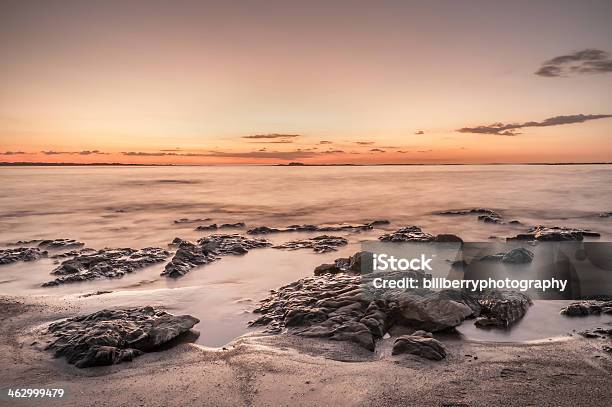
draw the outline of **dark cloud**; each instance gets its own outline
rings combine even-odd
[[[410,151],[399,150],[395,151],[398,153],[403,153],[401,154],[407,153]]]
[[[293,140],[276,140],[274,141],[259,141],[249,142],[252,144],[288,144],[293,143]]]
[[[544,77],[554,77],[567,76],[573,74],[612,73],[612,60],[607,52],[596,49],[587,49],[569,54],[559,56],[544,62],[540,68],[535,74]]]
[[[322,145],[325,144],[334,144],[331,141],[323,140],[318,143]]]
[[[328,150],[320,152],[320,154],[341,154],[345,153],[345,151],[336,149],[337,150]]]
[[[531,127],[544,127],[578,123],[582,123],[586,121],[612,117],[612,115],[589,115],[580,114],[576,115],[558,116],[546,119],[540,122],[533,121],[521,123],[508,124],[496,123],[489,125],[485,125],[474,127],[465,127],[457,130],[457,132],[464,133],[493,134],[493,135],[514,136],[520,134],[517,130],[522,128]]]
[[[300,158],[308,158],[316,155],[319,153],[304,151],[290,151],[286,152],[266,151],[265,148],[257,151],[247,152],[234,152],[212,151],[202,153],[198,153],[148,152],[136,152],[132,151],[128,152],[122,152],[123,156],[155,157],[171,156],[172,157],[201,157],[234,158],[259,158],[264,159],[268,158],[277,159],[285,159],[290,160]]]
[[[49,155],[108,155],[109,153],[102,152],[98,150],[94,150],[72,151],[57,151],[49,150],[47,151],[41,151],[42,154]]]
[[[28,153],[21,151],[6,151],[1,153],[0,154],[0,155],[4,155],[8,156],[13,155],[17,155],[30,154],[32,153]]]
[[[413,134],[417,135],[421,135],[425,134],[424,131],[420,130],[417,131]]]
[[[372,141],[358,141],[356,142],[355,143],[355,144],[364,145],[371,145],[375,143]]]
[[[254,135],[244,136],[241,138],[250,139],[273,139],[292,138],[296,138],[302,136],[298,134],[285,134],[273,133],[271,134],[260,134]]]
[[[369,151],[374,152],[386,153],[384,152],[386,151],[378,148],[372,148],[374,149],[370,149]]]

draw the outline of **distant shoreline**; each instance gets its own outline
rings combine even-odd
[[[544,162],[540,163],[392,163],[370,164],[309,164],[301,163],[279,164],[150,164],[128,163],[72,163],[68,162],[64,163],[26,162],[0,162],[0,167],[65,167],[96,166],[146,167],[208,167],[237,166],[243,166],[247,167],[252,166],[291,167],[364,167],[387,166],[477,166],[524,165],[568,166],[589,165],[612,165],[612,162],[559,163],[548,163]]]

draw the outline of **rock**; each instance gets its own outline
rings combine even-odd
[[[171,245],[178,246],[178,250],[160,275],[176,278],[186,274],[194,268],[218,260],[221,256],[246,254],[250,249],[272,246],[266,239],[252,239],[236,234],[216,234],[199,239],[195,244],[178,238],[174,239]]]
[[[188,224],[204,222],[209,221],[212,219],[210,218],[200,218],[194,219],[184,218],[180,218],[182,219],[174,220],[175,225],[176,224]]]
[[[531,263],[534,257],[534,253],[524,248],[516,248],[507,253],[503,255],[501,260],[503,263],[516,264],[522,264]]]
[[[20,241],[8,244],[14,246],[36,246],[42,249],[47,250],[63,250],[79,248],[84,246],[85,244],[81,242],[77,241],[73,239],[47,239],[43,240],[39,239],[34,240]]]
[[[481,318],[477,319],[475,323],[477,327],[508,327],[523,317],[532,303],[531,299],[526,295],[520,292],[512,291],[489,290],[481,293],[477,293],[476,296],[481,307]]]
[[[115,249],[105,249],[78,255],[70,259],[63,261],[60,266],[53,270],[52,274],[60,276],[54,280],[43,284],[43,286],[55,286],[60,284],[104,278],[118,278],[132,272],[163,261],[171,254],[167,251],[160,248],[152,247],[138,250],[129,248]]]
[[[211,252],[205,249],[201,245],[197,245],[190,242],[181,240],[178,244],[178,248],[170,262],[166,264],[165,268],[161,275],[175,278],[185,275],[194,268],[201,265],[207,264],[217,259],[217,256]],[[176,239],[172,242],[175,243]]]
[[[218,228],[217,224],[212,224],[208,225],[201,225],[196,227],[195,230],[198,231],[204,231],[213,230],[217,230]]]
[[[225,223],[218,226],[217,224],[203,225],[199,226],[194,229],[197,231],[204,231],[221,229],[242,228],[246,226],[243,222],[238,222],[236,223]]]
[[[569,317],[578,316],[596,315],[603,314],[612,314],[612,300],[610,301],[581,301],[572,303],[560,310],[561,315],[571,316]]]
[[[377,277],[396,278],[410,277],[415,278],[423,278],[426,274],[416,271],[391,274],[377,273],[370,273],[360,277],[348,273],[349,267],[343,269],[336,264],[320,265],[315,272],[319,275],[302,279],[273,291],[254,311],[259,317],[250,323],[251,326],[266,326],[266,332],[278,333],[288,328],[295,335],[353,342],[366,349],[373,350],[375,346],[375,341],[383,337],[394,324],[433,331],[449,329],[461,323],[465,318],[473,316],[479,310],[477,300],[469,299],[465,293],[451,290],[436,292],[429,290],[375,290],[370,281]],[[354,266],[368,251],[351,256]],[[470,305],[478,309],[476,312]]]
[[[498,261],[509,264],[525,264],[533,262],[534,255],[532,252],[524,248],[517,248],[505,253],[500,253],[493,255],[489,255],[485,256],[480,259],[482,261]]]
[[[493,223],[498,224],[502,222],[501,218],[488,215],[479,215],[478,218],[478,220],[480,220],[486,223]]]
[[[280,245],[273,246],[273,248],[280,249],[297,250],[307,248],[312,249],[316,253],[325,253],[333,251],[337,251],[337,248],[348,244],[348,240],[342,237],[324,235],[306,239],[287,242]]]
[[[47,252],[36,248],[22,247],[18,248],[0,249],[0,265],[4,265],[13,263],[21,261],[24,262],[34,261],[47,256]]]
[[[160,346],[189,331],[199,320],[189,315],[176,316],[160,310],[156,310],[152,307],[104,310],[54,323],[49,326],[47,333],[53,339],[46,349],[54,351],[55,357],[65,357],[69,363],[81,368],[115,364],[130,360],[146,352],[157,350]]]
[[[388,307],[394,321],[399,324],[433,332],[447,330],[460,325],[465,319],[474,316],[474,310],[464,303],[451,298],[438,292],[431,291],[413,292],[406,291],[398,294],[390,292]]]
[[[387,242],[430,242],[435,240],[434,236],[430,234],[422,232],[421,228],[414,226],[410,226],[408,227],[401,228],[396,231],[392,233],[385,234],[379,237],[379,240]]]
[[[345,273],[357,275],[372,273],[373,269],[373,253],[365,251],[361,251],[347,258],[339,258],[335,260],[334,264],[323,264],[315,268],[314,275],[321,275],[327,273],[335,274],[340,273]]]
[[[439,243],[463,243],[463,240],[459,237],[453,234],[437,234],[433,241]]]
[[[264,226],[256,227],[248,230],[247,234],[263,234],[287,232],[333,232],[349,230],[368,230],[381,225],[385,225],[390,222],[386,220],[376,220],[371,222],[362,224],[348,224],[344,223],[338,224],[312,225],[314,224],[301,224],[291,225],[284,228],[275,228]]]
[[[559,227],[546,227],[539,225],[531,228],[527,233],[519,234],[514,237],[508,238],[508,240],[526,240],[549,241],[582,241],[584,237],[600,237],[599,233],[588,230]]]
[[[485,215],[496,218],[502,218],[501,214],[491,209],[483,208],[473,208],[475,209],[455,210],[449,210],[436,213],[439,215],[474,215],[476,214],[481,215]]]
[[[225,223],[220,225],[219,228],[223,229],[224,228],[242,228],[246,226],[244,222],[237,222],[235,223]]]
[[[397,338],[394,343],[392,351],[392,355],[403,354],[413,354],[427,359],[439,361],[445,358],[447,353],[442,343],[435,339],[433,337],[431,333],[420,330],[410,335],[404,335]]]

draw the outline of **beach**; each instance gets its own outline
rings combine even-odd
[[[0,373],[0,388],[48,387],[65,389],[65,398],[45,401],[51,405],[177,405],[420,405],[443,406],[607,405],[612,401],[608,388],[612,374],[609,336],[587,333],[611,327],[612,317],[603,313],[579,317],[560,315],[562,309],[593,294],[607,294],[609,280],[582,280],[579,295],[549,298],[529,290],[530,299],[505,328],[482,329],[473,322],[483,318],[473,299],[449,299],[461,314],[456,322],[426,321],[434,337],[445,349],[444,357],[436,361],[414,354],[396,354],[394,341],[415,331],[392,309],[380,308],[365,339],[351,318],[371,311],[357,307],[362,297],[346,297],[367,274],[350,267],[356,254],[398,241],[416,253],[434,253],[430,268],[435,278],[453,278],[486,270],[528,277],[549,269],[548,254],[570,256],[578,273],[601,273],[594,249],[612,239],[609,214],[611,167],[602,166],[449,166],[395,167],[382,173],[378,167],[295,168],[267,167],[197,167],[4,169],[0,238],[4,250],[17,250],[8,264],[0,266],[1,317],[0,354],[5,366]],[[169,344],[102,366],[80,368],[49,350],[51,326],[77,316],[136,307],[153,307],[173,315],[189,315],[196,319]],[[302,300],[306,294],[328,303],[327,317],[336,314],[349,329],[340,335],[325,333],[330,321],[309,318],[321,312]],[[529,252],[528,265],[505,265],[495,252],[519,249]],[[471,269],[457,262],[457,246],[465,256],[483,256],[483,250],[495,255],[486,262],[474,261]],[[278,313],[282,301],[283,313],[307,309],[292,322]],[[568,248],[537,239],[571,238]],[[21,399],[19,405],[37,405],[38,401]],[[86,266],[80,259],[111,266]],[[586,250],[585,257],[572,257],[577,249]],[[312,287],[292,293],[294,285]],[[521,301],[520,297],[501,297],[505,301]],[[485,167],[487,181],[477,180]],[[386,300],[381,307],[390,307],[396,299]],[[197,251],[212,244],[210,253]],[[326,283],[338,292],[325,292]],[[433,289],[426,296],[439,296]]]

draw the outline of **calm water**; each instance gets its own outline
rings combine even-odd
[[[524,223],[590,228],[602,233],[601,241],[612,241],[612,218],[599,218],[599,212],[612,212],[612,166],[386,166],[376,167],[64,167],[0,168],[0,244],[18,240],[52,238],[73,238],[84,242],[91,248],[165,246],[175,237],[194,239],[205,234],[193,230],[196,225],[176,225],[173,221],[180,218],[213,218],[209,223],[244,222],[249,226],[283,226],[295,223],[363,222],[382,218],[390,220],[389,230],[408,225],[419,225],[431,233],[455,233],[469,241],[486,241],[490,235],[509,236],[522,231],[525,227],[479,223],[472,217],[444,217],[431,214],[439,210],[487,207],[501,211],[506,220],[517,219]],[[336,233],[348,238],[351,244],[338,252],[321,255],[304,251],[288,252],[272,249],[258,249],[240,257],[228,257],[194,271],[177,281],[158,276],[164,264],[115,280],[90,282],[43,289],[38,285],[51,279],[49,273],[54,266],[51,259],[0,267],[0,294],[44,295],[81,302],[85,310],[95,310],[107,306],[157,304],[166,306],[173,312],[189,313],[200,318],[201,344],[219,346],[246,332],[245,323],[253,317],[250,310],[269,290],[311,274],[315,266],[357,251],[363,241],[377,239],[382,229],[359,233]],[[480,334],[466,326],[464,335],[489,340],[532,340],[566,333],[569,329],[555,305],[534,306],[522,323],[510,332]],[[269,236],[274,243],[295,239],[301,234]],[[78,295],[100,290],[114,290],[112,294],[83,298]],[[572,323],[591,326],[603,321],[588,318]],[[546,330],[537,328],[546,319]]]

